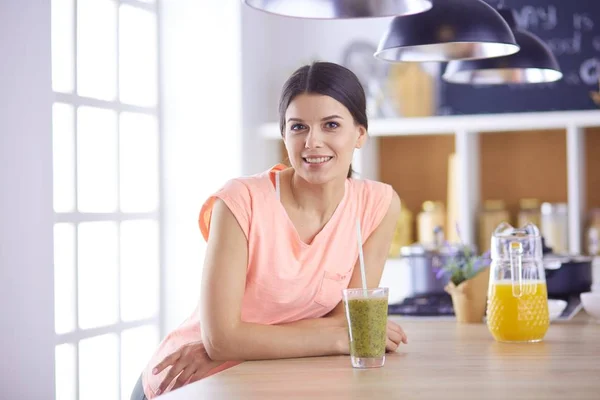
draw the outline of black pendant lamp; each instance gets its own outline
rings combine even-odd
[[[449,62],[443,75],[444,80],[451,83],[464,84],[522,84],[555,82],[561,79],[563,75],[556,59],[549,48],[541,39],[529,32],[518,28],[515,21],[513,10],[509,9],[500,9],[499,11],[512,29],[520,49],[518,53],[503,57],[479,60],[455,61]]]
[[[428,10],[432,7],[431,0],[241,0],[247,5],[258,10],[282,16],[290,17],[314,19],[342,19],[388,17],[410,15],[424,12]]]
[[[423,13],[399,18],[394,18],[379,44],[375,57],[383,61],[396,62],[412,61],[416,62],[437,61],[441,62],[462,59],[477,59],[503,56],[515,53],[520,49],[508,24],[496,10],[481,0],[435,0],[431,9]]]

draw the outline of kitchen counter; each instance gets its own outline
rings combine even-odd
[[[186,386],[160,398],[166,400],[203,399],[283,399],[287,400],[313,398],[376,399],[492,399],[512,400],[521,399],[600,399],[600,323],[590,320],[583,311],[574,319],[567,322],[552,323],[544,341],[532,344],[508,344],[495,342],[484,324],[460,324],[453,321],[418,321],[391,317],[403,326],[409,338],[408,344],[402,346],[397,353],[388,354],[384,368],[365,370],[352,369],[348,356],[325,357],[247,362],[213,376]]]

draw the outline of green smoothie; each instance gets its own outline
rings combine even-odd
[[[352,357],[369,358],[382,357],[385,353],[387,335],[386,331],[387,325],[387,321],[388,303],[387,298],[357,298],[348,300],[349,327],[350,341],[350,350]]]

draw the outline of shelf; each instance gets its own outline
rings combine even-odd
[[[411,211],[413,215],[412,233],[416,239],[417,232],[416,216],[421,210],[422,203],[426,200],[440,201],[446,203],[447,197],[448,175],[448,158],[455,150],[454,138],[449,135],[429,135],[423,136],[388,137],[379,139],[379,172],[379,180],[391,185],[396,190],[402,202],[402,206]]]
[[[436,117],[412,118],[373,119],[369,123],[369,135],[376,137],[385,136],[396,136],[453,134],[458,131],[488,132],[563,129],[570,127],[586,128],[600,126],[600,110],[588,110],[584,111],[560,111],[525,113],[515,113],[480,115],[434,116]],[[259,127],[259,136],[270,139],[281,139],[278,123],[266,123]]]
[[[538,130],[524,131],[519,134],[507,135],[503,132],[489,133],[480,136],[479,146],[480,158],[480,205],[487,200],[503,200],[510,217],[509,221],[514,227],[518,223],[519,201],[524,198],[535,198],[541,202],[562,203],[568,203],[567,154],[567,136],[565,128],[557,130]],[[490,247],[489,238],[493,231],[482,232],[479,225],[477,236],[478,249],[486,250]]]
[[[504,135],[505,132],[489,133],[480,137],[480,163],[481,185],[480,192],[482,201],[496,199],[504,200],[512,218],[512,223],[516,223],[519,206],[519,200],[523,198],[536,198],[543,202],[567,202],[568,198],[567,159],[567,142],[566,131],[562,130],[552,130],[528,131],[518,135]]]

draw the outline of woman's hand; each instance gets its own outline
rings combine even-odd
[[[159,395],[165,391],[175,379],[174,385],[170,390],[174,390],[185,384],[199,380],[211,370],[224,362],[222,361],[214,361],[210,359],[202,342],[194,342],[185,345],[170,355],[165,358],[153,369],[152,373],[156,375],[171,365],[171,367],[155,394]]]
[[[387,336],[386,351],[391,352],[395,352],[398,348],[401,343],[407,344],[407,337],[404,331],[399,325],[392,321],[388,320],[387,325]]]

